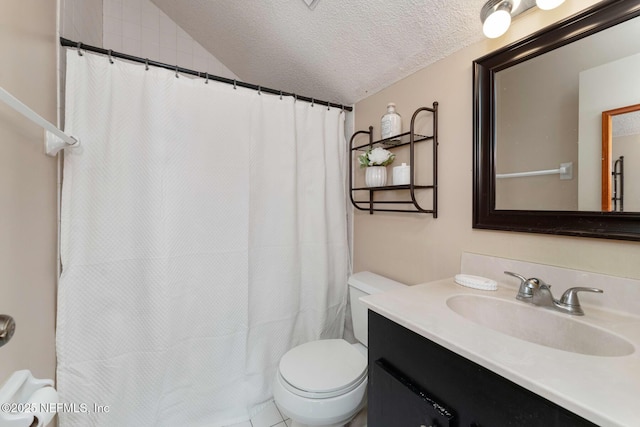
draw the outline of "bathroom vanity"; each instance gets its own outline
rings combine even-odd
[[[629,300],[637,301],[638,281],[610,277],[606,283],[601,275],[551,267],[537,275],[554,284],[554,294],[574,285],[601,284],[608,299],[590,295],[583,300],[585,316],[571,316],[537,307],[515,300],[517,280],[490,275],[504,269],[520,270],[526,275],[542,266],[507,260],[503,266],[493,258],[471,255],[477,266],[492,266],[493,273],[484,267],[465,273],[483,275],[499,281],[498,291],[482,291],[460,286],[451,278],[366,297],[361,300],[369,307],[369,354],[368,425],[372,427],[405,426],[469,426],[480,427],[503,426],[605,426],[630,427],[640,425],[640,354],[640,316],[614,310],[606,310],[598,305],[629,304]],[[626,291],[633,292],[626,298],[619,298]]]
[[[534,427],[545,426],[549,427],[590,426],[596,425],[475,363],[417,334],[374,312],[369,311],[369,356],[368,427],[407,426],[465,426],[486,427],[495,426]]]

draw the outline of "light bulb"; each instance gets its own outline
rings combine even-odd
[[[499,37],[505,33],[508,29],[510,25],[511,21],[511,17],[510,13],[506,10],[502,9],[498,9],[487,17],[483,24],[483,32],[487,38],[495,38]]]
[[[544,10],[550,10],[555,8],[559,6],[563,3],[564,3],[564,0],[536,0],[536,4],[539,9]]]

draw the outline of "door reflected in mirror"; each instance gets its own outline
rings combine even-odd
[[[640,104],[636,104],[602,112],[602,210],[608,212],[640,211],[640,171],[637,167],[640,163]]]

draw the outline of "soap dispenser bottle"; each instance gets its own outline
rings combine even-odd
[[[387,106],[387,110],[386,114],[382,116],[381,123],[381,139],[386,139],[398,135],[402,133],[402,120],[400,115],[396,111],[396,107],[395,103],[389,103]]]

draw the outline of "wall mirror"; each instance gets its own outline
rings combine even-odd
[[[633,133],[634,123],[640,128],[640,41],[640,0],[607,0],[508,46],[474,61],[474,151],[473,228],[479,228],[632,240],[640,240],[640,192],[632,188],[633,174],[640,164],[640,131]],[[602,127],[606,116],[611,122],[609,129]]]

